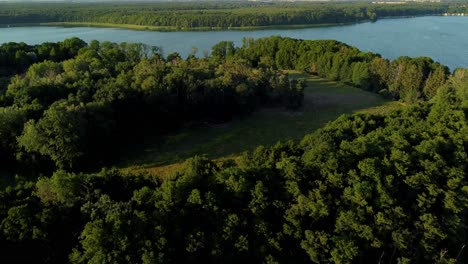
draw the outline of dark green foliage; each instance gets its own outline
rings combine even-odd
[[[36,183],[18,178],[16,186],[7,188],[0,192],[1,205],[0,210],[0,245],[8,251],[2,251],[1,261],[10,262],[27,262],[62,263],[67,261],[70,249],[77,241],[77,235],[81,232],[82,226],[89,220],[80,212],[80,207],[98,200],[102,196],[106,196],[112,199],[130,199],[133,189],[138,189],[144,186],[149,186],[155,183],[137,178],[128,178],[114,170],[101,172],[97,175],[71,174],[61,171],[56,172],[51,178],[40,178]]]
[[[46,262],[99,263],[183,263],[218,262],[333,263],[454,263],[467,261],[463,249],[467,232],[468,189],[467,172],[468,121],[462,106],[467,99],[459,96],[459,79],[453,78],[432,104],[423,103],[386,116],[361,114],[341,117],[315,133],[305,137],[300,144],[289,142],[269,147],[260,147],[250,153],[245,153],[240,166],[227,162],[222,167],[204,158],[196,157],[188,160],[177,175],[160,183],[129,175],[123,175],[115,170],[105,170],[98,174],[77,174],[58,171],[49,178],[42,177],[36,182],[18,181],[16,185],[0,192],[0,243],[16,250],[42,249],[31,256]],[[8,251],[0,257],[7,260],[15,258],[16,251]]]
[[[216,58],[225,58],[234,55],[235,51],[236,50],[233,42],[231,41],[223,41],[213,46],[212,49],[211,55]]]
[[[336,262],[347,262],[353,259],[368,259],[378,260],[380,255],[385,252],[383,259],[387,262],[410,260],[414,262],[433,262],[439,259],[441,251],[447,250],[454,255],[447,254],[444,258],[455,258],[463,243],[466,228],[463,210],[466,210],[466,166],[467,118],[458,110],[441,105],[430,108],[426,105],[398,112],[384,119],[357,116],[353,119],[342,119],[313,136],[305,139],[301,145],[310,150],[303,156],[306,168],[316,175],[320,175],[309,189],[304,190],[301,201],[307,201],[307,205],[298,202],[289,213],[293,220],[294,231],[298,234],[304,233],[302,246],[317,262],[323,262],[330,257]],[[313,213],[313,226],[308,226],[301,215]],[[305,212],[297,211],[304,206],[308,206]],[[452,117],[443,119],[440,115]]]
[[[382,58],[377,54],[361,52],[356,48],[334,40],[300,40],[278,37],[270,37],[256,40],[244,40],[244,45],[236,52],[236,56],[246,60],[253,65],[265,65],[266,60],[270,63],[273,59],[277,69],[294,69],[301,70],[332,80],[345,82],[363,89],[381,93],[393,98],[412,103],[433,98],[437,92],[437,89],[445,83],[450,72],[447,67],[424,57],[415,58],[401,57],[391,62]]]
[[[74,102],[62,101],[58,101],[51,105],[49,109],[45,111],[42,118],[37,122],[31,120],[25,123],[23,133],[18,139],[19,146],[27,152],[39,154],[50,157],[51,160],[54,161],[58,168],[72,168],[75,162],[85,153],[86,141],[86,130],[87,124],[85,107],[81,104]]]
[[[156,48],[140,44],[117,43],[93,41],[88,45],[75,37],[58,43],[47,43],[36,46],[10,43],[2,46],[5,50],[27,52],[38,60],[23,72],[19,69],[13,70],[8,74],[20,71],[19,75],[9,76],[9,82],[0,99],[3,106],[0,116],[2,141],[0,147],[0,155],[11,160],[16,155],[21,162],[32,167],[35,172],[47,171],[49,167],[44,161],[52,161],[57,168],[76,170],[100,165],[113,158],[119,147],[135,143],[144,135],[167,133],[189,122],[224,122],[236,115],[248,114],[261,104],[280,105],[294,109],[301,107],[303,96],[303,84],[289,80],[287,76],[267,66],[252,67],[247,61],[234,57],[236,50],[232,42],[222,42],[214,46],[211,57],[201,58],[191,57],[184,61],[177,53],[169,54],[165,60]]]
[[[173,53],[165,59],[153,49],[139,44],[91,43],[83,48],[80,40],[63,41],[64,53],[40,51],[48,56],[12,78],[1,99],[0,118],[0,155],[10,162],[15,155],[25,165],[33,167],[51,177],[18,178],[0,192],[0,262],[79,263],[309,263],[465,263],[467,259],[464,249],[467,235],[468,185],[468,77],[466,69],[458,69],[449,77],[447,68],[427,58],[400,58],[391,62],[336,41],[307,41],[273,37],[257,40],[246,39],[239,50],[227,41],[216,46],[212,57],[183,59]],[[229,162],[219,165],[205,158],[197,157],[187,160],[182,171],[165,180],[125,174],[115,169],[86,174],[63,171],[47,172],[56,168],[78,171],[113,157],[116,142],[134,142],[147,133],[164,133],[188,122],[201,121],[217,122],[227,120],[236,114],[248,113],[261,104],[278,104],[295,109],[302,104],[304,84],[279,73],[276,69],[299,69],[413,102],[428,99],[386,116],[362,114],[341,117],[297,143],[287,142],[245,153],[240,163]],[[34,50],[31,46],[18,44],[23,50]],[[24,53],[15,51],[20,62]],[[45,159],[56,164],[49,168]]]
[[[85,42],[77,38],[72,38],[56,43],[45,43],[38,45],[30,46],[24,43],[15,43],[11,42],[0,45],[0,77],[10,76],[17,73],[22,73],[32,64],[46,60],[57,61],[61,61],[72,58],[77,55],[80,49],[86,46]]]
[[[0,108],[0,156],[2,161],[11,161],[12,157],[11,154],[15,152],[17,146],[16,141],[16,137],[19,136],[23,128],[23,124],[25,123],[26,119],[26,114],[24,110],[19,108],[13,107],[7,107],[3,108]]]
[[[18,3],[0,3],[0,24],[36,23],[53,22],[86,22],[152,26],[181,30],[187,30],[201,28],[207,29],[220,28],[247,27],[281,25],[294,25],[340,23],[351,23],[361,21],[375,21],[379,18],[393,16],[410,16],[446,13],[449,8],[449,4],[432,3],[382,4],[360,3],[309,3],[305,2],[291,3],[232,2],[174,3],[145,3],[141,2],[137,4],[119,3],[43,3],[39,4],[35,3],[22,4]],[[450,7],[456,8],[460,6],[454,4]]]

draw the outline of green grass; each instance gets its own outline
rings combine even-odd
[[[383,113],[402,107],[401,103],[386,100],[378,95],[339,83],[295,72],[289,72],[291,78],[305,79],[307,86],[305,90],[304,107],[298,111],[291,111],[281,108],[263,108],[244,118],[240,118],[228,123],[193,129],[183,129],[176,133],[163,137],[148,139],[144,145],[136,146],[124,153],[124,160],[119,167],[127,171],[167,175],[178,169],[184,160],[195,155],[203,155],[213,159],[222,160],[231,157],[235,158],[244,151],[253,149],[260,145],[272,145],[279,141],[285,141],[291,139],[299,140],[305,135],[314,131],[343,114],[356,112]]]

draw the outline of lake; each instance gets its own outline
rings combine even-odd
[[[165,55],[178,51],[184,58],[191,52],[193,47],[198,47],[198,56],[203,56],[204,51],[209,51],[213,45],[223,40],[232,41],[237,45],[241,45],[243,37],[259,38],[274,35],[303,39],[335,39],[357,47],[362,50],[381,54],[385,58],[394,59],[400,56],[426,56],[448,66],[452,70],[458,67],[468,67],[468,35],[466,31],[468,24],[468,17],[454,17],[429,16],[425,17],[388,19],[383,19],[373,23],[369,22],[342,26],[299,29],[290,29],[239,31],[173,32],[138,31],[123,29],[83,27],[22,27],[0,28],[0,43],[9,42],[24,42],[30,44],[61,41],[74,36],[78,37],[88,42],[94,39],[101,41],[124,42],[138,42],[161,47]]]

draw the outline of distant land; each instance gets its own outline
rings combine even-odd
[[[52,2],[75,3],[88,3],[111,2],[125,2],[129,3],[142,2],[376,2],[371,0],[363,0],[365,1],[357,0],[302,0],[298,1],[294,0],[139,0],[135,1],[123,0],[102,0],[98,1],[90,0],[0,0],[0,3],[11,3],[18,2],[16,3],[39,2]],[[455,1],[433,0],[420,0],[412,1],[408,0],[396,1],[387,1],[378,1],[378,3],[391,3],[418,2],[468,2],[468,1]]]

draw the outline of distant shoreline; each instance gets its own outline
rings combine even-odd
[[[127,29],[131,30],[144,31],[169,32],[186,32],[209,31],[217,31],[254,30],[283,29],[296,29],[320,27],[328,27],[348,25],[365,22],[370,22],[368,21],[359,21],[361,22],[343,23],[335,23],[313,24],[287,25],[254,26],[244,27],[203,27],[189,28],[170,26],[151,26],[128,24],[99,23],[89,22],[59,22],[37,23],[25,23],[5,25],[0,25],[0,28],[27,27],[42,26],[75,27],[84,27],[107,28]]]
[[[7,24],[0,24],[0,28],[27,27],[47,26],[51,27],[55,26],[60,27],[83,27],[106,28],[124,29],[140,31],[171,32],[195,32],[218,31],[249,31],[260,30],[283,29],[295,29],[316,28],[340,26],[351,25],[369,22],[376,22],[380,20],[410,18],[436,16],[441,16],[450,17],[450,15],[442,14],[425,14],[427,15],[411,16],[389,16],[380,18],[375,21],[367,20],[358,21],[354,22],[340,23],[307,24],[285,25],[252,26],[240,27],[200,27],[188,28],[172,26],[158,26],[126,24],[105,23],[87,22],[57,22],[35,23],[22,23],[5,25]]]

